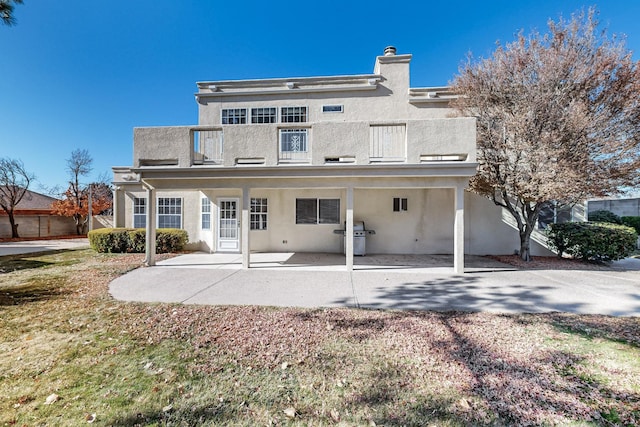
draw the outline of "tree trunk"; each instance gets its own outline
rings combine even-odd
[[[11,226],[12,238],[19,238],[18,229],[18,224],[15,223],[15,220],[13,211],[9,211],[8,213],[9,221]]]
[[[519,231],[520,241],[520,258],[525,261],[531,261],[530,246],[530,239],[533,229],[525,224],[524,230]]]

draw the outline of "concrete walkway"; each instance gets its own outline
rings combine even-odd
[[[466,256],[466,272],[462,275],[453,275],[452,258],[445,256],[391,256],[375,255],[355,258],[354,272],[345,271],[343,256],[332,254],[252,254],[250,270],[241,269],[241,255],[193,253],[166,260],[151,268],[140,268],[116,279],[109,286],[113,298],[130,301],[225,305],[254,305],[308,307],[354,307],[375,309],[450,310],[499,312],[509,313],[558,311],[585,314],[602,314],[620,316],[640,316],[640,259],[629,259],[614,263],[613,268],[605,270],[521,270],[481,257]]]
[[[87,238],[66,238],[64,239],[38,240],[12,241],[10,242],[0,242],[0,256],[13,255],[41,252],[87,248],[90,246]]]

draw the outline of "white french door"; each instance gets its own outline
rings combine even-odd
[[[240,231],[240,224],[238,218],[238,212],[239,198],[218,198],[218,216],[217,251],[235,252],[239,252],[240,248],[240,241],[239,237]]]

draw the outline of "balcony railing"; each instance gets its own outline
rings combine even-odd
[[[193,133],[194,160],[194,164],[202,164],[206,163],[219,164],[223,162],[223,130],[194,130]]]
[[[286,163],[307,163],[311,161],[310,142],[308,138],[308,129],[280,129],[279,154],[279,162]]]

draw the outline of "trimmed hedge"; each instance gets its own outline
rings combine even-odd
[[[637,240],[637,235],[634,229],[626,226],[602,222],[598,223],[590,222],[571,222],[559,224],[551,224],[547,230],[548,244],[561,256],[564,252],[576,258],[588,261],[611,261],[625,258],[634,252]]]
[[[623,224],[636,230],[636,233],[640,235],[640,216],[623,216],[622,218],[621,216],[622,224]]]
[[[617,224],[622,224],[622,220],[619,216],[612,212],[607,210],[596,210],[588,214],[588,222],[597,222]]]
[[[88,232],[89,243],[94,250],[101,253],[141,253],[145,252],[146,237],[146,229],[119,228],[103,228]],[[186,231],[181,229],[167,229],[156,229],[156,253],[163,253],[176,252],[182,250],[188,241],[188,235]]]

